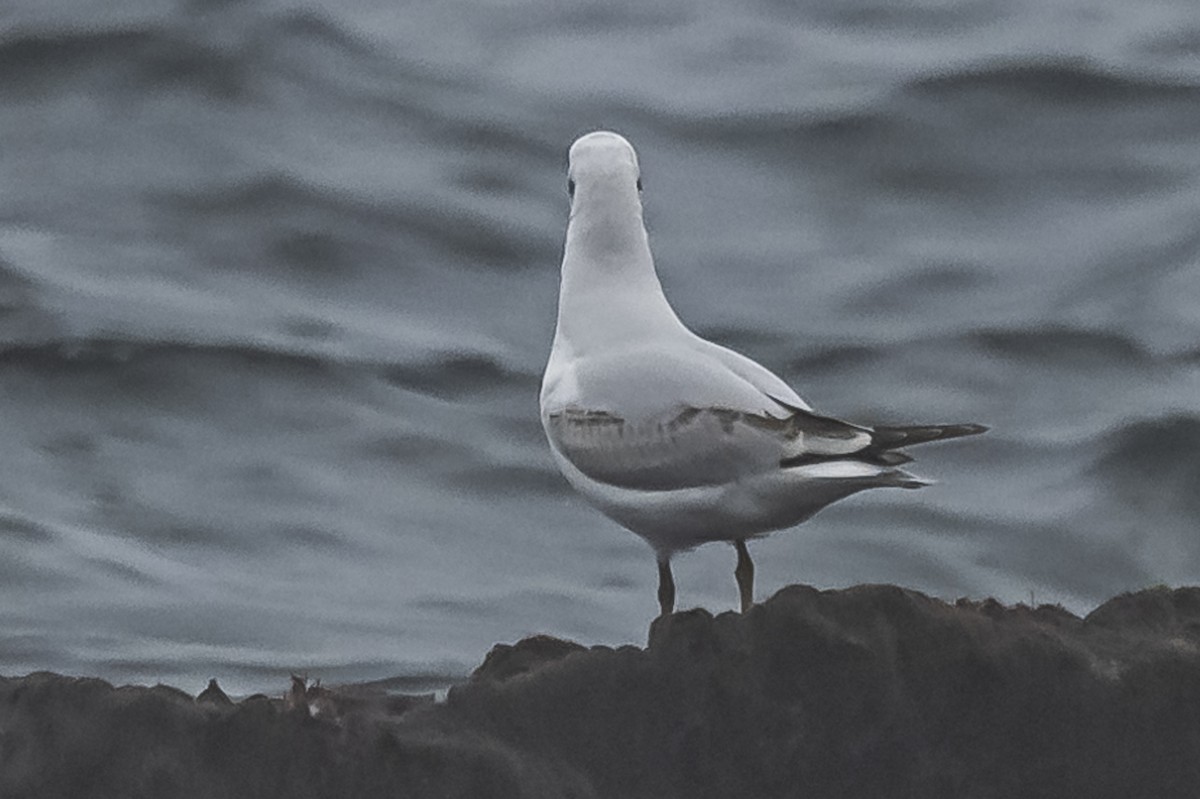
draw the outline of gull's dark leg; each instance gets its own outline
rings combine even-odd
[[[658,571],[659,575],[658,598],[660,606],[660,615],[665,616],[669,615],[674,611],[675,597],[675,585],[670,565],[670,555],[658,555]]]
[[[735,576],[739,589],[742,613],[746,613],[753,605],[754,566],[747,549],[745,539],[737,539],[734,543],[738,558],[735,570]]]

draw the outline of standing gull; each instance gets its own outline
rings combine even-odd
[[[643,221],[639,165],[633,146],[618,134],[599,130],[577,139],[569,150],[568,182],[571,204],[564,251],[556,332],[540,395],[541,419],[556,462],[567,480],[604,514],[646,540],[656,552],[659,572],[658,598],[662,615],[674,610],[675,588],[670,562],[674,553],[711,541],[730,541],[738,552],[735,572],[743,613],[752,606],[754,568],[745,541],[805,521],[827,505],[865,489],[881,487],[916,488],[929,484],[896,467],[911,460],[900,447],[985,432],[976,424],[869,428],[819,415],[780,378],[747,357],[697,336],[683,325],[667,301],[656,274]]]

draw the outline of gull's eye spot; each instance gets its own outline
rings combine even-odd
[[[636,182],[636,187],[639,192],[643,191],[643,186],[641,177],[639,175]]]
[[[575,181],[569,177],[567,184],[567,188],[569,196],[573,198],[575,191]]]

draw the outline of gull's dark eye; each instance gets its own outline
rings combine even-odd
[[[575,181],[569,178],[567,184],[567,188],[569,196],[573,198],[575,191]]]
[[[640,193],[643,189],[642,178],[641,180],[640,175],[637,179],[636,184],[636,188]]]

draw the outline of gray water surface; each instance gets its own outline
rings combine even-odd
[[[334,681],[402,675],[454,677],[472,668],[491,644],[539,631],[596,643],[642,643],[656,607],[651,551],[575,497],[553,468],[537,419],[537,389],[553,331],[565,202],[565,148],[588,129],[618,129],[640,148],[650,235],[667,294],[692,328],[774,368],[823,412],[866,423],[986,422],[988,436],[920,449],[914,471],[940,483],[921,492],[869,492],[755,545],[760,598],[793,581],[828,587],[887,581],[942,596],[1060,603],[1082,612],[1119,590],[1200,580],[1200,7],[1191,0],[1131,3],[1060,0],[726,2],[350,2],[9,0],[0,29],[0,674],[45,669],[200,689],[211,675],[233,692],[284,688],[289,669]],[[681,607],[734,608],[733,550],[716,544],[676,559]]]

